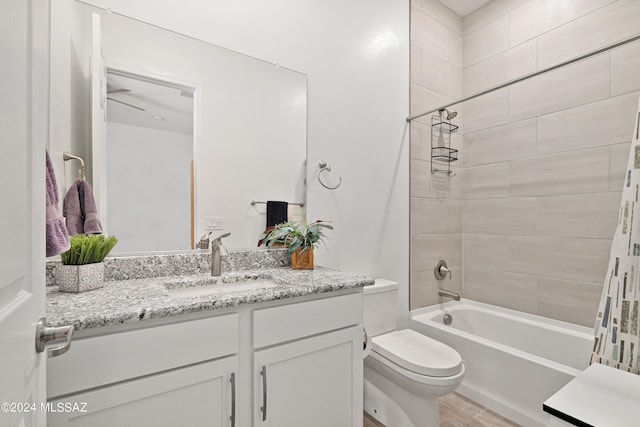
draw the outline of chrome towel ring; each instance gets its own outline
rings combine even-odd
[[[339,181],[337,185],[333,186],[329,186],[324,183],[321,179],[320,176],[322,172],[329,172],[331,171],[331,167],[328,163],[324,161],[320,161],[319,164],[319,168],[320,168],[317,175],[317,178],[321,185],[326,188],[330,190],[334,190],[338,188],[341,184],[342,183],[342,179],[343,178],[339,177]]]

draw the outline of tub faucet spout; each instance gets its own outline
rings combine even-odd
[[[460,297],[461,298],[459,293],[443,289],[439,289],[439,293],[438,291],[439,296],[452,298],[456,301],[460,301]]]

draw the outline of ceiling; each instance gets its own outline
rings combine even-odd
[[[185,91],[192,97],[180,95],[181,89],[146,80],[115,74],[107,72],[107,88],[108,94],[107,109],[107,121],[188,134],[193,134],[193,91]],[[146,110],[143,111],[133,106]],[[125,89],[129,91],[118,91]]]
[[[460,16],[463,17],[482,7],[487,4],[491,0],[438,0],[443,4],[450,9]]]

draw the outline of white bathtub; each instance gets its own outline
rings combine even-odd
[[[594,332],[589,328],[464,299],[459,302],[452,301],[444,304],[411,311],[409,327],[453,347],[461,354],[466,364],[466,374],[462,384],[457,391],[475,401],[527,427],[541,427],[546,425],[546,416],[542,409],[543,402],[587,367]],[[452,316],[453,322],[448,327],[442,323],[445,312]]]

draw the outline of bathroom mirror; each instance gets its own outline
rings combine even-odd
[[[89,179],[97,190],[102,220],[108,233],[116,235],[120,241],[114,253],[180,250],[190,249],[200,236],[211,231],[213,235],[231,233],[224,243],[231,248],[256,247],[258,237],[265,227],[266,204],[251,205],[251,201],[279,200],[294,203],[305,203],[307,78],[304,74],[73,0],[60,0],[52,3],[51,132],[50,150],[53,154],[68,151],[85,159]],[[173,89],[187,88],[193,95],[193,170],[188,197],[179,202],[171,199],[177,191],[167,188],[164,193],[145,191],[148,182],[156,180],[149,171],[169,170],[168,165],[160,166],[161,144],[153,145],[151,137],[144,137],[147,147],[128,150],[123,142],[127,138],[109,129],[108,120],[114,116],[113,98],[135,105],[135,94],[122,92],[107,94],[110,90],[127,89],[110,82],[115,74],[164,84]],[[101,47],[105,68],[110,70],[103,82],[106,96],[101,102],[106,110],[106,135],[102,146],[91,142],[91,58],[96,56],[94,14],[99,16]],[[115,176],[124,185],[139,186],[136,206],[125,197],[113,197],[108,185]],[[63,191],[75,180],[76,165],[59,162],[53,166],[65,169],[59,184]],[[188,235],[178,243],[161,238],[177,220]],[[177,203],[183,204],[187,202],[181,212],[188,212],[186,224],[172,217],[167,209]],[[291,215],[304,219],[304,208],[291,204]],[[114,211],[118,213],[128,227],[116,229]],[[144,235],[141,227],[135,225],[134,217],[150,227]],[[117,137],[122,146],[117,150],[108,144]],[[172,157],[164,151],[163,157]]]

